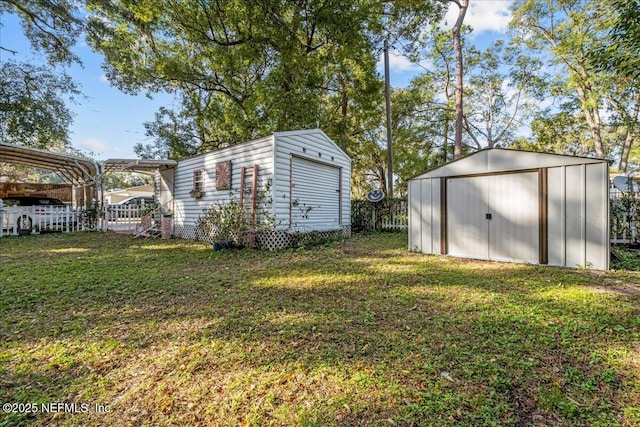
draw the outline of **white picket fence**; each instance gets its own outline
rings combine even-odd
[[[67,233],[75,231],[102,231],[111,230],[125,232],[134,232],[140,224],[143,210],[138,206],[114,206],[106,207],[101,213],[91,215],[86,209],[75,210],[69,206],[30,206],[26,207],[14,206],[0,206],[0,237],[34,234],[48,232],[58,232]]]
[[[382,216],[380,223],[381,223],[380,228],[383,230],[408,230],[408,200],[406,199],[396,199],[393,203],[390,208],[389,214]],[[374,209],[374,217],[373,224],[376,224],[375,215],[376,213]]]
[[[630,244],[635,243],[639,240],[638,229],[636,226],[636,220],[629,218],[625,214],[625,218],[620,224],[616,217],[611,217],[610,234],[610,242],[613,244]]]

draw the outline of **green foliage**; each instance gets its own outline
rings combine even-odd
[[[618,270],[629,270],[640,271],[640,255],[637,250],[635,251],[625,249],[616,247],[612,250],[613,254],[612,264],[612,268]]]
[[[631,228],[637,229],[640,225],[640,197],[634,192],[629,192],[619,193],[617,197],[611,199],[610,204],[610,224],[611,234],[615,236],[626,236],[631,237]]]
[[[210,207],[203,210],[196,223],[198,228],[218,242],[231,242],[240,246],[248,246],[251,242],[251,236],[255,236],[256,233],[272,231],[275,226],[275,220],[267,208],[271,205],[271,200],[267,200],[270,185],[266,185],[257,197],[254,217],[251,216],[251,209],[246,202],[250,195],[245,193],[245,200],[241,204],[239,198],[235,193],[231,192],[228,199],[213,203]]]
[[[43,0],[17,1],[13,0],[0,0],[0,14],[15,14],[20,17],[24,34],[29,40],[33,49],[45,55],[50,65],[67,64],[79,61],[78,57],[72,52],[72,48],[82,34],[83,26],[83,21],[80,15],[80,8],[82,4],[74,0],[58,0],[54,2]],[[0,42],[0,50],[14,52],[14,48],[10,43],[10,39],[4,37]]]
[[[141,4],[115,3],[105,5],[97,4],[90,7],[91,44],[106,56],[107,77],[118,87],[129,92],[143,90],[176,92],[182,104],[174,111],[164,110],[149,130],[162,146],[170,147],[170,155],[182,155],[174,144],[184,144],[188,152],[193,147],[201,151],[223,144],[232,144],[279,130],[297,128],[347,126],[346,136],[354,132],[350,108],[365,94],[369,97],[380,88],[375,75],[375,56],[368,30],[375,27],[377,3],[265,1],[242,3],[231,1],[218,2],[215,7],[196,1],[162,4],[152,1]],[[179,133],[176,142],[169,139],[171,133]],[[328,121],[337,106],[340,114]],[[173,132],[163,132],[168,125]]]
[[[68,128],[72,120],[72,114],[65,104],[64,95],[68,95],[72,98],[78,94],[77,88],[70,78],[44,67],[39,67],[24,63],[11,62],[0,63],[0,140],[14,144],[56,150],[61,150],[69,144]]]
[[[352,232],[356,233],[366,231],[370,231],[381,230],[383,221],[388,220],[393,212],[396,212],[396,204],[402,204],[406,205],[407,198],[386,198],[378,202],[373,203],[367,200],[352,199],[351,204],[351,226]]]

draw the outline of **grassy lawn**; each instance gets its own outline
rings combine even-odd
[[[403,426],[639,426],[640,417],[640,273],[631,272],[599,272],[460,260],[406,252],[406,234],[382,234],[357,237],[321,248],[271,253],[249,251],[213,252],[208,246],[190,241],[144,241],[121,235],[97,233],[0,238],[0,403],[35,404],[38,414],[0,413],[0,426],[28,425],[43,426],[125,425],[138,426],[198,425]],[[54,402],[76,403],[75,412],[42,412],[42,405]]]

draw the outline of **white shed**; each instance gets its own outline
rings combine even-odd
[[[579,266],[600,269],[609,269],[609,219],[608,162],[604,160],[502,149],[485,149],[436,168],[409,180],[409,249],[431,254],[443,254],[461,257],[502,261],[509,261],[572,267]]]
[[[274,218],[276,230],[291,232],[326,231],[340,230],[346,234],[350,233],[350,191],[351,159],[325,133],[318,129],[274,133],[269,136],[179,161],[174,169],[159,171],[158,178],[161,205],[173,199],[174,219],[174,236],[188,238],[199,237],[196,222],[206,208],[217,202],[228,200],[233,197],[244,197],[245,203],[252,193],[259,195],[262,210]]]

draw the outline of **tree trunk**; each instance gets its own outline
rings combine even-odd
[[[592,95],[591,91],[579,86],[576,87],[576,88],[585,118],[590,129],[594,144],[594,148],[596,152],[596,156],[601,159],[605,157],[604,154],[603,144],[601,136],[601,123],[598,106],[590,107],[591,102],[588,98]]]
[[[626,120],[631,123],[631,125],[627,125],[627,131],[625,141],[620,159],[619,168],[623,173],[627,171],[628,164],[628,160],[632,146],[636,138],[638,138],[638,132],[634,131],[632,127],[632,124],[638,122],[640,111],[640,92],[638,92],[634,98],[635,102],[632,113]],[[626,110],[622,107],[617,109],[626,112]]]
[[[449,0],[458,6],[459,10],[458,18],[452,30],[456,62],[456,77],[455,100],[455,129],[454,152],[454,158],[459,158],[462,154],[462,145],[463,123],[464,114],[463,103],[463,79],[464,75],[463,64],[463,57],[461,35],[461,31],[464,19],[470,0]]]

